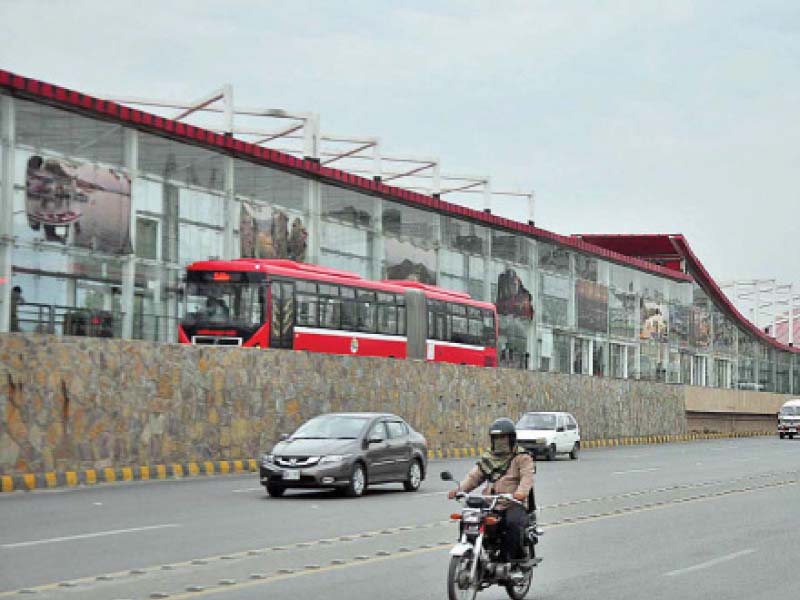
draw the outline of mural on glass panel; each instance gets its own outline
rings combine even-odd
[[[243,202],[240,221],[240,236],[241,256],[247,258],[270,258],[289,259],[301,262],[306,261],[307,237],[307,231],[301,217],[292,218],[285,212],[272,206]]]
[[[433,249],[429,249],[407,242],[392,238],[385,238],[386,279],[405,280],[411,280],[432,285],[436,285],[436,254]]]
[[[688,345],[690,341],[690,334],[692,314],[692,307],[681,304],[673,304],[670,308],[669,320],[672,335],[674,340],[684,345]]]
[[[695,346],[703,348],[708,347],[711,341],[711,318],[709,312],[705,306],[693,306],[693,342]]]
[[[521,279],[514,269],[508,268],[498,276],[496,306],[498,314],[514,316],[532,321],[534,313],[531,293],[526,289]]]
[[[126,254],[131,252],[130,229],[131,189],[129,176],[119,171],[95,165],[33,155],[28,159],[26,175],[26,211],[28,224],[33,232],[42,232],[44,240],[69,244],[107,254]]]
[[[644,340],[648,339],[662,342],[667,341],[668,333],[668,309],[666,303],[643,298],[640,300],[641,320],[640,339]]]
[[[599,332],[605,332],[608,327],[608,288],[604,285],[581,279],[578,279],[575,284],[577,309],[577,323],[579,328]]]

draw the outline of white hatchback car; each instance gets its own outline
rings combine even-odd
[[[569,454],[571,459],[577,459],[580,449],[580,430],[576,420],[572,414],[565,412],[529,412],[524,414],[516,424],[518,444],[528,451],[536,455],[543,455],[548,460],[554,460],[557,454]]]

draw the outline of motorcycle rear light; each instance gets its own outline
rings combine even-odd
[[[460,513],[453,513],[450,515],[450,519],[453,520],[461,520],[462,516]]]
[[[494,526],[495,525],[499,522],[499,518],[495,516],[487,516],[485,519],[485,524],[490,526]]]

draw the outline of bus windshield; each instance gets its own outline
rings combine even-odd
[[[186,287],[185,302],[184,322],[188,324],[237,324],[245,326],[252,326],[259,325],[264,322],[264,293],[260,285],[255,283],[203,282],[189,282]]]
[[[781,408],[780,413],[781,416],[800,416],[800,406],[785,406]]]

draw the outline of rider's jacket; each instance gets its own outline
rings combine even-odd
[[[485,482],[486,484],[483,490],[483,495],[498,494],[511,494],[518,492],[525,496],[527,505],[528,494],[534,484],[534,461],[530,454],[524,453],[519,453],[514,456],[505,472],[493,474],[487,473],[481,468],[480,461],[469,472],[463,481],[459,484],[462,491],[469,492]]]

